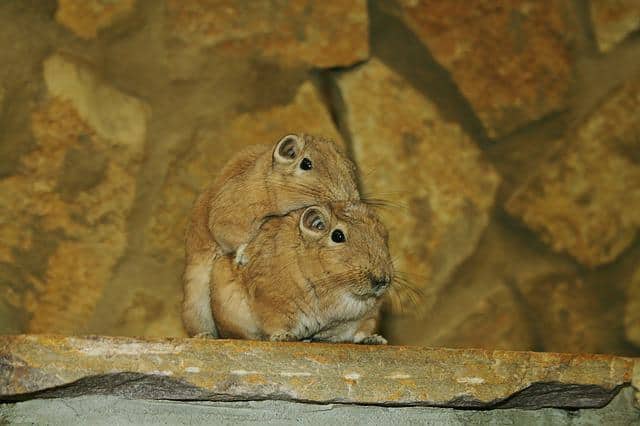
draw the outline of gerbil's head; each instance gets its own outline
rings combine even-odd
[[[275,146],[272,155],[272,172],[268,178],[270,184],[278,189],[273,191],[279,211],[283,214],[296,209],[313,204],[341,201],[358,201],[360,197],[356,184],[355,166],[348,158],[345,152],[334,142],[325,138],[300,134],[290,134],[283,137]]]
[[[372,210],[362,202],[332,203],[327,206],[314,206],[306,208],[299,216],[299,229],[302,247],[298,252],[303,257],[299,259],[300,269],[304,271],[305,279],[314,284],[319,294],[339,296],[347,293],[360,299],[379,298],[386,292],[394,277],[394,270],[388,247],[388,234],[386,229]]]

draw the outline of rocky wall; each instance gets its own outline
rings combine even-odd
[[[392,343],[572,352],[640,353],[640,33],[638,2],[526,0],[456,2],[424,0],[249,2],[218,0],[57,0],[4,0],[0,8],[0,333],[102,334],[132,336],[184,336],[179,316],[184,226],[195,196],[234,152],[252,143],[271,143],[287,131],[322,133],[345,144],[359,168],[362,189],[369,197],[386,200],[380,212],[391,233],[391,250],[401,275],[416,291],[406,291],[390,303],[383,330]]]

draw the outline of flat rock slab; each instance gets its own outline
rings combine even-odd
[[[624,387],[631,383],[638,359],[612,356],[473,350],[438,349],[394,346],[385,347],[371,346],[186,339],[141,340],[113,337],[71,337],[39,335],[0,336],[0,400],[7,401],[100,394],[146,399],[223,401],[234,400],[284,400],[320,403],[344,403],[398,406],[423,405],[427,406],[493,408],[522,407],[584,408],[604,406]]]

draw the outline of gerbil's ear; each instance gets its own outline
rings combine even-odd
[[[299,136],[294,134],[290,134],[285,136],[277,143],[273,153],[273,157],[276,162],[286,164],[290,164],[296,161],[302,151],[304,144],[304,140]]]
[[[301,214],[299,226],[303,234],[305,234],[316,237],[324,234],[329,229],[329,214],[324,208],[317,206],[310,206]]]

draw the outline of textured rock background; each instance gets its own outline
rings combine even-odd
[[[636,3],[619,1],[614,11],[604,1],[576,2],[522,0],[455,2],[392,0],[268,2],[196,1],[7,0],[0,2],[0,210],[0,333],[40,332],[106,334],[132,336],[183,336],[178,309],[181,301],[182,239],[187,211],[199,191],[235,151],[251,143],[270,143],[285,132],[302,130],[329,135],[345,144],[360,168],[361,186],[370,197],[390,201],[380,212],[391,231],[392,250],[401,274],[425,295],[418,306],[405,305],[416,317],[387,316],[384,327],[391,343],[582,352],[640,353],[638,266],[640,262],[639,220],[640,200],[640,41]]]

